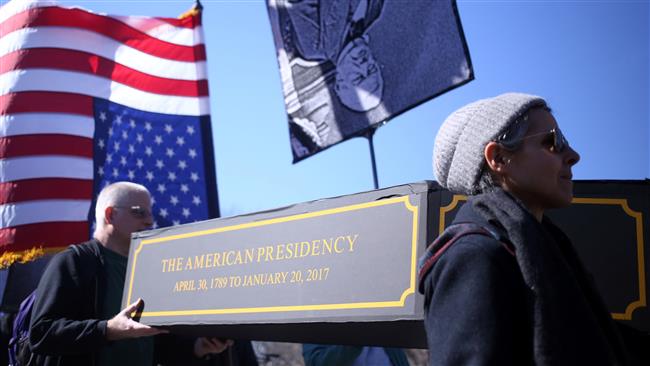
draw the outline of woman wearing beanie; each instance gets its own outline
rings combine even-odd
[[[434,170],[439,184],[455,193],[468,195],[468,201],[459,211],[452,225],[428,249],[427,255],[421,259],[420,290],[425,296],[425,321],[431,365],[626,365],[630,362],[616,327],[566,235],[543,215],[546,209],[569,206],[572,198],[572,168],[581,158],[568,144],[544,100],[536,95],[509,93],[472,103],[451,114],[439,129],[434,148]]]

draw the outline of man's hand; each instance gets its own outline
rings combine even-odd
[[[197,358],[202,358],[208,354],[221,353],[234,343],[232,340],[220,340],[222,339],[212,337],[212,338],[203,337],[195,340],[194,346],[194,353]]]
[[[114,317],[107,322],[106,338],[110,341],[131,338],[135,338],[148,336],[152,336],[163,333],[168,333],[168,331],[154,328],[135,321],[131,318],[131,314],[143,304],[143,299],[138,299],[138,300],[124,309]]]

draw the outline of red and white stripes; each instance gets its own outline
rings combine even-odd
[[[209,107],[205,49],[199,15],[195,14],[180,19],[102,15],[78,8],[58,7],[53,1],[33,0],[13,0],[0,8],[0,253],[19,254],[34,247],[57,248],[88,239],[87,217],[93,193],[93,96],[147,112],[199,116],[209,114]]]

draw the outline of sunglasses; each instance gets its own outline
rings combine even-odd
[[[548,136],[542,140],[544,143],[548,141],[551,145],[552,151],[556,153],[562,153],[566,148],[569,144],[567,140],[559,128],[559,127],[554,128],[549,131],[542,132],[526,136],[520,139],[522,142],[523,140],[542,135]]]
[[[148,210],[139,206],[113,206],[114,208],[129,209],[129,211],[134,217],[142,219],[147,218],[152,216],[152,213]]]

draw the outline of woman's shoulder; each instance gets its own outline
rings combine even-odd
[[[431,280],[435,282],[449,278],[460,279],[480,279],[486,281],[500,281],[505,280],[510,281],[516,278],[521,278],[521,274],[514,254],[506,243],[501,242],[491,236],[478,234],[469,234],[460,238],[441,255],[431,270]]]
[[[440,260],[447,259],[445,260],[483,261],[489,263],[500,264],[516,264],[515,254],[510,245],[491,236],[483,234],[468,234],[460,238],[441,256]]]

